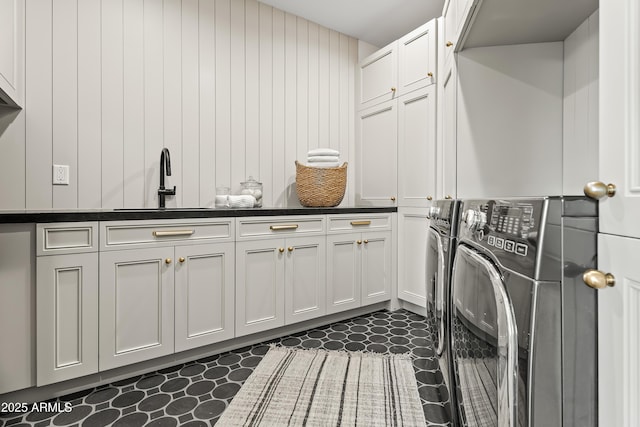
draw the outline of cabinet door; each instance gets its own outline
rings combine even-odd
[[[397,42],[393,42],[361,61],[359,65],[360,79],[360,109],[367,108],[385,101],[391,100],[396,96],[397,74]]]
[[[401,97],[398,101],[398,184],[398,206],[429,207],[436,193],[436,107],[435,86],[433,85]]]
[[[285,239],[272,239],[274,240],[238,242],[236,248],[236,337],[279,327],[284,325],[284,294],[285,272]]]
[[[138,250],[128,250],[104,252],[100,253],[100,323],[99,327],[100,345],[100,370],[106,370],[174,353],[174,284],[173,247]]]
[[[398,225],[398,298],[412,303],[422,307],[426,307],[426,273],[427,235],[429,226],[426,209],[400,209]]]
[[[86,253],[81,254],[46,256],[37,258],[37,385],[41,386],[98,372],[98,253]]]
[[[391,232],[381,232],[377,233],[363,233],[362,254],[362,306],[366,305],[389,300],[391,293]]]
[[[327,236],[327,313],[329,314],[357,308],[361,306],[361,249],[362,241],[361,234],[331,235]]]
[[[311,237],[287,238],[287,249],[285,267],[285,325],[322,316],[326,313],[326,236]]]
[[[22,63],[24,54],[24,30],[25,2],[20,0],[4,0],[0,2],[0,106],[6,105],[13,107],[19,107],[22,103],[20,85],[22,78],[21,74],[23,71]]]
[[[438,199],[445,198],[456,198],[456,175],[457,171],[456,162],[457,139],[457,71],[454,57],[447,62],[443,71],[442,79],[443,85],[441,102],[439,106],[442,111],[442,133],[441,137],[438,141],[439,146],[438,149],[439,155],[437,179],[439,181],[437,185],[438,189],[437,195]]]
[[[235,300],[234,289],[234,243],[218,243],[216,244],[181,246],[175,248],[176,263],[175,268],[175,351],[181,351],[233,338],[234,334],[234,304]]]
[[[453,53],[455,48],[457,33],[458,21],[457,0],[448,0],[443,13],[444,23],[444,39],[440,42],[440,46],[444,49],[444,57],[446,62],[453,57]]]
[[[432,20],[406,35],[401,38],[398,43],[399,55],[398,78],[398,95],[403,95],[412,91],[435,83],[436,63],[436,18]]]
[[[358,181],[358,191],[356,195],[356,202],[363,205],[374,206],[394,206],[397,193],[397,105],[395,100],[378,105],[370,109],[360,112],[358,118],[358,136],[356,149],[359,162]]]

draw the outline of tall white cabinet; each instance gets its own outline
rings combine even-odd
[[[25,58],[24,48],[25,26],[25,2],[22,0],[2,0],[0,3],[0,106],[5,106],[17,108],[21,107],[23,103],[24,62]]]

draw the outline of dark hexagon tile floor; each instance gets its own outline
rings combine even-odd
[[[162,427],[185,426],[191,427],[215,425],[220,416],[267,351],[271,343],[289,347],[376,352],[381,353],[411,353],[419,392],[428,426],[451,426],[448,417],[449,394],[440,371],[425,318],[404,310],[392,312],[381,311],[232,351],[80,392],[59,398],[60,402],[71,402],[72,410],[67,413],[44,413],[0,414],[0,427],[42,427],[46,426],[117,427],[153,426]]]

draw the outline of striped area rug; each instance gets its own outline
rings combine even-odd
[[[387,355],[353,352],[285,348],[272,346],[251,376],[246,381],[218,422],[219,426],[311,426],[361,426],[365,427],[422,426],[426,424],[409,355]]]

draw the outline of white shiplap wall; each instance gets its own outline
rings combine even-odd
[[[161,147],[170,148],[173,174],[167,183],[177,186],[177,197],[168,199],[168,206],[208,206],[213,203],[216,186],[231,186],[235,191],[250,174],[264,183],[264,206],[296,206],[294,159],[304,159],[309,148],[330,146],[341,151],[344,162],[353,158],[355,67],[358,57],[357,40],[252,0],[27,0],[26,45],[26,93],[24,134],[9,131],[12,140],[24,138],[24,158],[1,158],[2,164],[19,161],[11,166],[14,182],[1,182],[0,209],[101,208],[156,206]],[[51,184],[51,164],[71,165],[70,186],[55,186]],[[343,204],[355,199],[350,184]],[[353,167],[351,163],[349,183],[353,183]],[[20,126],[21,119],[7,126]]]

